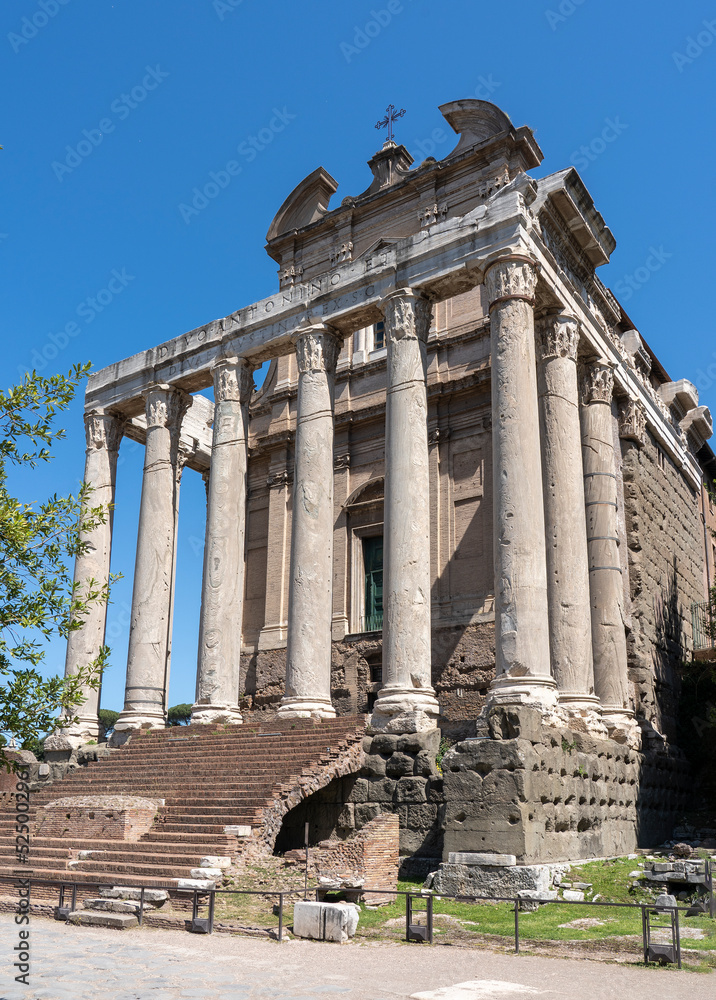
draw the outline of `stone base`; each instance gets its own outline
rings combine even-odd
[[[601,703],[596,697],[561,694],[559,698],[560,708],[567,714],[567,726],[577,731],[585,732],[598,737],[606,737],[609,733],[602,717]]]
[[[494,707],[522,706],[540,709],[547,725],[563,725],[566,720],[566,713],[559,705],[559,695],[556,683],[552,677],[538,676],[513,677],[509,675],[501,675],[493,680],[488,693],[486,709],[489,710]]]
[[[243,718],[237,705],[210,705],[194,704],[192,707],[191,720],[191,724],[230,724],[237,725],[242,724]]]
[[[638,750],[642,744],[642,733],[641,728],[634,718],[633,712],[619,710],[611,711],[607,707],[603,711],[603,721],[607,729],[609,738],[622,745]]]
[[[130,710],[126,710],[121,713],[114,727],[114,731],[119,733],[126,732],[166,727],[166,717],[164,713],[141,713]]]
[[[685,759],[665,746],[658,753],[642,754],[624,743],[567,728],[555,728],[540,723],[540,712],[533,708],[494,708],[488,718],[490,735],[457,743],[442,759],[445,808],[444,858],[451,852],[497,852],[514,854],[521,865],[630,854],[638,847],[649,847],[664,841],[676,820],[689,806],[691,791]]]
[[[341,903],[330,903],[301,901],[294,904],[293,932],[296,937],[329,941],[344,943],[355,935],[359,919],[359,909],[355,904]]]
[[[326,719],[336,717],[336,711],[329,699],[325,701],[306,697],[293,697],[287,696],[282,699],[278,712],[278,717],[283,719],[296,718],[305,718]]]
[[[451,895],[498,896],[515,896],[519,893],[526,891],[542,896],[552,891],[553,869],[550,865],[518,865],[456,864],[450,862],[441,864],[439,870],[430,876],[426,885],[438,894]]]
[[[421,732],[436,728],[439,714],[439,704],[432,688],[417,689],[386,686],[379,692],[370,721],[373,729],[395,734]]]

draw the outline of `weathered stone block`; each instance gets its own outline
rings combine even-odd
[[[368,801],[381,802],[392,802],[395,795],[396,781],[389,778],[384,778],[371,781],[371,786],[368,795]]]
[[[406,778],[399,779],[395,791],[395,798],[398,803],[417,803],[427,801],[426,789],[427,783],[426,779],[420,778]]]
[[[370,782],[364,778],[358,778],[354,783],[347,800],[356,803],[364,803],[369,801],[369,792],[372,786],[372,782]]]
[[[373,737],[373,741],[371,749],[371,754],[384,754],[388,755],[396,752],[399,736],[392,734],[382,733]]]
[[[400,752],[415,754],[423,752],[427,753],[434,758],[438,751],[440,744],[441,735],[439,729],[432,729],[426,731],[402,735],[398,738],[397,749]]]
[[[383,777],[386,773],[386,760],[381,756],[377,754],[367,754],[364,758],[363,765],[361,773],[370,777]]]
[[[308,902],[301,901],[294,905],[293,934],[298,937],[342,943],[353,937],[357,928],[359,919],[359,908],[352,904]]]
[[[438,872],[434,875],[431,886],[435,892],[447,895],[475,895],[489,896],[514,895],[523,890],[546,892],[551,889],[552,873],[549,866],[523,866],[505,867],[448,864],[440,864]]]
[[[414,758],[404,753],[395,752],[385,763],[385,772],[389,777],[399,778],[404,776],[413,775],[414,769]]]
[[[381,814],[381,807],[376,803],[360,803],[355,805],[354,809],[355,825],[358,830]]]
[[[138,921],[136,916],[130,914],[108,913],[96,912],[83,910],[70,913],[68,918],[71,923],[93,926],[105,927],[123,930],[132,928],[138,926]]]
[[[414,769],[415,776],[429,777],[433,777],[437,775],[437,769],[435,761],[435,755],[427,751],[422,751],[416,755]]]

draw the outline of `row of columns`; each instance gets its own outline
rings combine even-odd
[[[512,255],[495,260],[485,272],[491,323],[495,560],[496,672],[491,702],[539,704],[548,714],[559,706],[581,714],[602,710],[616,724],[629,717],[621,572],[618,549],[615,455],[611,413],[612,371],[606,364],[590,367],[581,406],[577,374],[578,324],[559,312],[543,316],[535,330],[536,265],[528,256]],[[374,705],[373,725],[397,732],[434,726],[439,706],[431,685],[430,526],[426,374],[431,305],[427,296],[402,288],[383,300],[387,346],[384,542],[383,686]],[[279,711],[282,716],[334,716],[330,694],[333,536],[333,423],[335,370],[342,340],[325,324],[302,328],[295,337],[298,383],[285,692]],[[252,386],[251,365],[243,358],[224,358],[214,366],[215,418],[209,483],[195,722],[241,721],[238,702],[243,593],[249,400]],[[181,390],[162,384],[146,392],[147,436],[132,608],[125,706],[115,729],[164,724],[169,670],[179,484],[182,462],[179,446],[181,420],[192,399]],[[94,430],[84,478],[95,486],[93,502],[113,502],[115,457],[122,426],[114,416],[90,414],[87,422]],[[85,626],[70,636],[66,669],[71,672],[102,644],[105,609],[95,605]],[[88,552],[77,559],[76,580],[107,579],[112,523],[96,528]],[[90,690],[80,721],[86,728],[97,704],[97,695]]]

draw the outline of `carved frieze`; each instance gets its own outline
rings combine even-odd
[[[85,414],[85,424],[87,449],[98,449],[105,448],[110,452],[118,451],[124,428],[124,421],[120,418],[101,410],[93,410]]]
[[[614,384],[614,372],[610,366],[600,362],[595,362],[587,367],[582,382],[582,394],[585,405],[598,402],[610,404],[612,399]]]
[[[334,457],[334,470],[338,471],[339,470],[347,469],[350,467],[351,457],[349,453],[343,453]]]
[[[280,272],[279,279],[281,289],[295,285],[297,282],[300,283],[304,268],[300,265],[298,266],[292,265]]]
[[[384,311],[386,335],[387,342],[392,340],[417,339],[426,343],[431,323],[432,315],[432,305],[429,299],[410,290],[400,290],[388,296],[384,302]]]
[[[538,350],[542,360],[546,360],[550,358],[568,358],[576,362],[580,337],[579,324],[576,318],[566,315],[547,315],[538,320],[536,326]]]
[[[626,399],[619,405],[619,434],[622,439],[635,441],[641,446],[646,443],[646,414],[640,402],[632,399]]]
[[[332,267],[352,260],[353,241],[347,241],[334,246],[330,251],[330,262]]]
[[[215,403],[227,401],[240,402],[244,403],[248,402],[254,387],[252,367],[245,359],[231,358],[220,361],[213,367]]]
[[[435,224],[445,218],[448,212],[448,207],[447,203],[440,204],[435,203],[430,207],[422,210],[417,213],[421,228],[425,228]]]
[[[508,257],[497,261],[490,266],[485,277],[485,284],[489,300],[491,306],[510,299],[523,299],[533,304],[537,282],[537,273],[536,264],[524,258],[516,257]]]
[[[291,481],[291,477],[287,469],[282,469],[269,474],[266,481],[268,488],[282,488],[287,486]]]
[[[299,374],[322,371],[334,373],[341,347],[341,340],[327,326],[316,326],[299,331],[295,338],[297,366]]]

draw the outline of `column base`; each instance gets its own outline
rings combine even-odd
[[[369,722],[373,729],[394,734],[403,734],[421,732],[436,728],[439,714],[439,705],[432,688],[406,688],[394,686],[385,686],[380,690]]]
[[[567,714],[570,720],[569,727],[573,729],[586,732],[594,736],[605,738],[608,734],[607,727],[602,718],[602,709],[600,700],[595,696],[566,693],[559,693],[559,705]]]
[[[196,704],[192,706],[191,719],[191,724],[207,724],[219,723],[239,725],[244,721],[237,705],[220,705]]]
[[[632,749],[640,749],[642,741],[642,729],[636,721],[632,710],[603,706],[603,721],[607,728],[609,738],[617,742],[628,746]]]
[[[542,713],[545,725],[566,726],[568,714],[559,704],[559,694],[555,680],[549,676],[535,676],[513,677],[506,674],[494,679],[489,690],[485,708],[487,712],[494,707],[524,706],[536,708]]]
[[[76,722],[57,729],[46,738],[43,744],[48,751],[63,750],[70,747],[74,749],[91,742],[99,742],[99,724],[96,716],[83,718],[79,717]]]
[[[302,718],[327,719],[336,717],[336,711],[330,701],[306,697],[297,697],[285,696],[282,700],[278,712],[279,719]]]
[[[126,710],[121,713],[114,727],[115,732],[123,732],[147,729],[162,728],[166,728],[166,717],[164,713],[140,712],[130,710]]]

